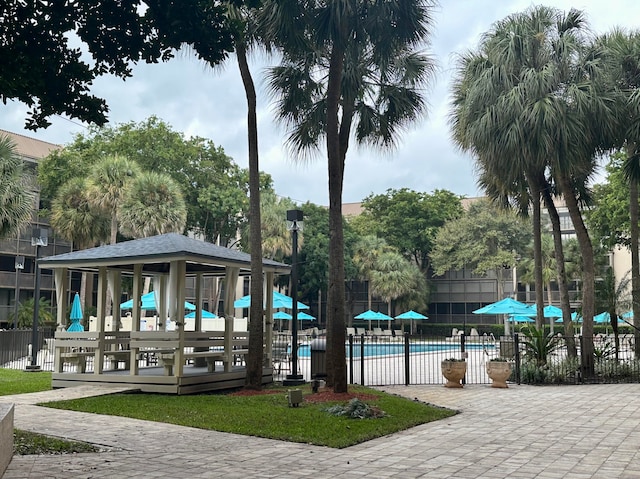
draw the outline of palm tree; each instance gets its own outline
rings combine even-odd
[[[386,301],[388,306],[387,314],[392,317],[391,302],[396,299],[409,293],[416,288],[416,277],[422,277],[419,267],[414,263],[407,260],[397,251],[385,251],[376,258],[374,267],[370,272],[370,286],[372,293]]]
[[[108,215],[110,219],[110,244],[117,243],[118,223],[117,211],[123,201],[128,182],[140,172],[139,164],[121,156],[115,155],[106,157],[94,164],[87,181],[87,194],[93,207],[98,209]],[[106,301],[105,314],[110,315],[112,306],[111,287],[108,287]]]
[[[630,195],[629,200],[630,232],[632,306],[634,317],[633,322],[634,326],[635,344],[640,344],[640,278],[639,225],[640,217],[639,208],[640,154],[638,147],[640,140],[640,31],[627,32],[621,29],[615,29],[610,33],[601,37],[599,41],[606,50],[611,86],[619,93],[619,100],[616,105],[618,110],[616,128],[621,133],[617,145],[624,148],[626,155],[626,159],[624,165],[625,175],[629,184]],[[636,348],[635,353],[636,358],[640,358],[640,348]]]
[[[35,199],[35,195],[31,180],[26,172],[22,161],[16,152],[15,145],[10,137],[2,135],[0,141],[0,239],[6,238],[17,233],[23,227],[29,223]]]
[[[171,177],[165,174],[153,172],[142,172],[128,182],[117,210],[117,218],[120,232],[124,235],[134,238],[140,238],[173,232],[182,233],[186,224],[187,211],[185,202],[179,186]]]
[[[373,291],[372,282],[372,275],[376,267],[377,262],[381,255],[391,250],[390,246],[388,246],[385,240],[374,235],[368,235],[363,237],[356,243],[354,253],[353,261],[358,270],[360,279],[368,283],[368,309],[370,310],[372,306],[372,295]]]
[[[288,143],[294,153],[301,156],[319,149],[323,140],[327,155],[329,186],[329,216],[330,240],[327,309],[327,380],[336,392],[345,392],[347,388],[345,348],[345,276],[342,198],[345,160],[350,141],[354,135],[357,142],[384,148],[392,147],[398,139],[400,132],[425,111],[425,103],[420,92],[433,70],[432,60],[414,49],[425,44],[428,37],[432,10],[431,2],[408,0],[401,2],[371,2],[363,0],[312,1],[304,0],[272,1],[264,2],[261,23],[282,52],[282,64],[268,72],[268,84],[276,100],[277,117],[286,125],[291,127]]]
[[[87,193],[92,205],[108,214],[111,222],[110,227],[110,244],[115,244],[117,241],[118,225],[118,209],[123,202],[129,181],[139,174],[140,170],[137,163],[129,160],[125,157],[114,155],[105,158],[95,164],[91,172],[87,182]]]
[[[586,184],[595,167],[593,156],[611,134],[607,120],[610,116],[609,104],[598,83],[601,53],[589,47],[586,36],[586,25],[583,12],[571,10],[566,15],[555,9],[539,6],[496,23],[493,30],[482,40],[480,53],[463,58],[456,90],[454,125],[459,145],[476,152],[486,169],[504,178],[502,184],[521,183],[523,177],[528,181],[533,211],[535,249],[538,253],[536,272],[542,268],[540,260],[539,208],[542,190],[547,186],[546,172],[550,171],[558,191],[564,198],[576,232],[584,260],[584,289],[583,306],[585,345],[583,349],[583,367],[586,374],[593,372],[593,325],[595,273],[593,248],[581,214],[580,199],[585,200]],[[537,294],[538,315],[542,315],[543,299]],[[540,286],[540,271],[536,280],[536,289]]]
[[[51,205],[51,224],[56,233],[66,240],[71,241],[75,249],[85,249],[96,245],[109,237],[110,219],[104,212],[93,207],[88,197],[86,179],[82,178],[76,178],[69,181],[60,188]],[[87,273],[83,271],[81,281],[80,294],[82,309],[85,310],[85,304],[87,281]]]

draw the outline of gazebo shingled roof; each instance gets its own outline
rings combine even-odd
[[[166,234],[128,241],[42,258],[37,261],[41,268],[68,268],[94,271],[101,266],[126,270],[132,269],[132,265],[143,263],[143,273],[167,273],[169,261],[186,260],[188,273],[202,272],[211,274],[224,275],[224,266],[235,266],[247,273],[250,267],[250,254],[187,237],[176,233]],[[265,271],[288,274],[291,266],[273,260],[263,259],[263,267]]]

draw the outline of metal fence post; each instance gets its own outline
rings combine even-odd
[[[516,382],[519,386],[521,383],[521,377],[520,360],[519,337],[518,333],[514,333],[513,337],[514,339],[514,352],[515,368]]]
[[[467,354],[465,348],[466,336],[464,332],[464,330],[460,338],[460,346],[461,358],[466,361]],[[462,379],[462,384],[466,384],[466,371],[465,374]]]
[[[407,387],[410,383],[410,347],[409,334],[405,332],[404,339],[404,351],[405,373],[405,384]]]
[[[364,354],[365,346],[364,348],[365,334],[361,335],[360,354],[360,359],[361,381],[361,385],[364,386],[365,384],[365,379],[364,374],[365,376],[364,359]]]
[[[353,339],[354,339],[352,334],[351,333],[348,337],[349,351],[349,382],[350,384],[354,384],[353,379],[353,363],[354,365],[353,357]]]
[[[585,356],[584,341],[584,337],[581,335],[579,336],[580,352],[579,358],[580,362],[580,373],[579,382],[584,382],[584,380],[586,376],[586,365]]]

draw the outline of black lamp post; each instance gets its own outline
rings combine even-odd
[[[19,277],[20,271],[24,269],[25,257],[21,255],[15,257],[16,284],[15,285],[15,300],[14,321],[14,326],[13,324],[14,331],[18,326],[19,299],[20,287],[19,281]]]
[[[297,289],[298,276],[297,265],[298,231],[303,231],[303,211],[299,210],[288,210],[286,218],[287,222],[287,229],[292,232],[292,259],[291,282],[292,312],[292,323],[291,327],[292,341],[292,365],[291,374],[283,381],[283,385],[290,386],[304,384],[303,376],[298,374],[298,342],[297,327],[298,323],[297,318],[298,314]]]
[[[38,330],[39,314],[40,292],[40,270],[38,266],[39,252],[39,247],[48,245],[48,233],[47,229],[39,228],[34,228],[32,231],[31,245],[35,247],[35,276],[34,299],[34,309],[32,331],[32,352],[31,365],[26,368],[27,370],[34,371],[41,370],[37,363],[38,343]]]

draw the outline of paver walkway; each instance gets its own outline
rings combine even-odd
[[[30,478],[88,479],[125,477],[146,478],[354,478],[538,478],[543,479],[640,478],[640,384],[547,387],[513,386],[505,390],[492,389],[487,386],[468,386],[457,391],[438,386],[385,387],[386,391],[461,410],[459,415],[341,450],[201,430],[124,418],[48,409],[32,405],[42,401],[99,394],[105,390],[98,387],[85,386],[28,395],[0,397],[0,401],[16,403],[15,424],[18,428],[103,445],[107,452],[61,456],[15,456],[5,475],[5,479]]]

